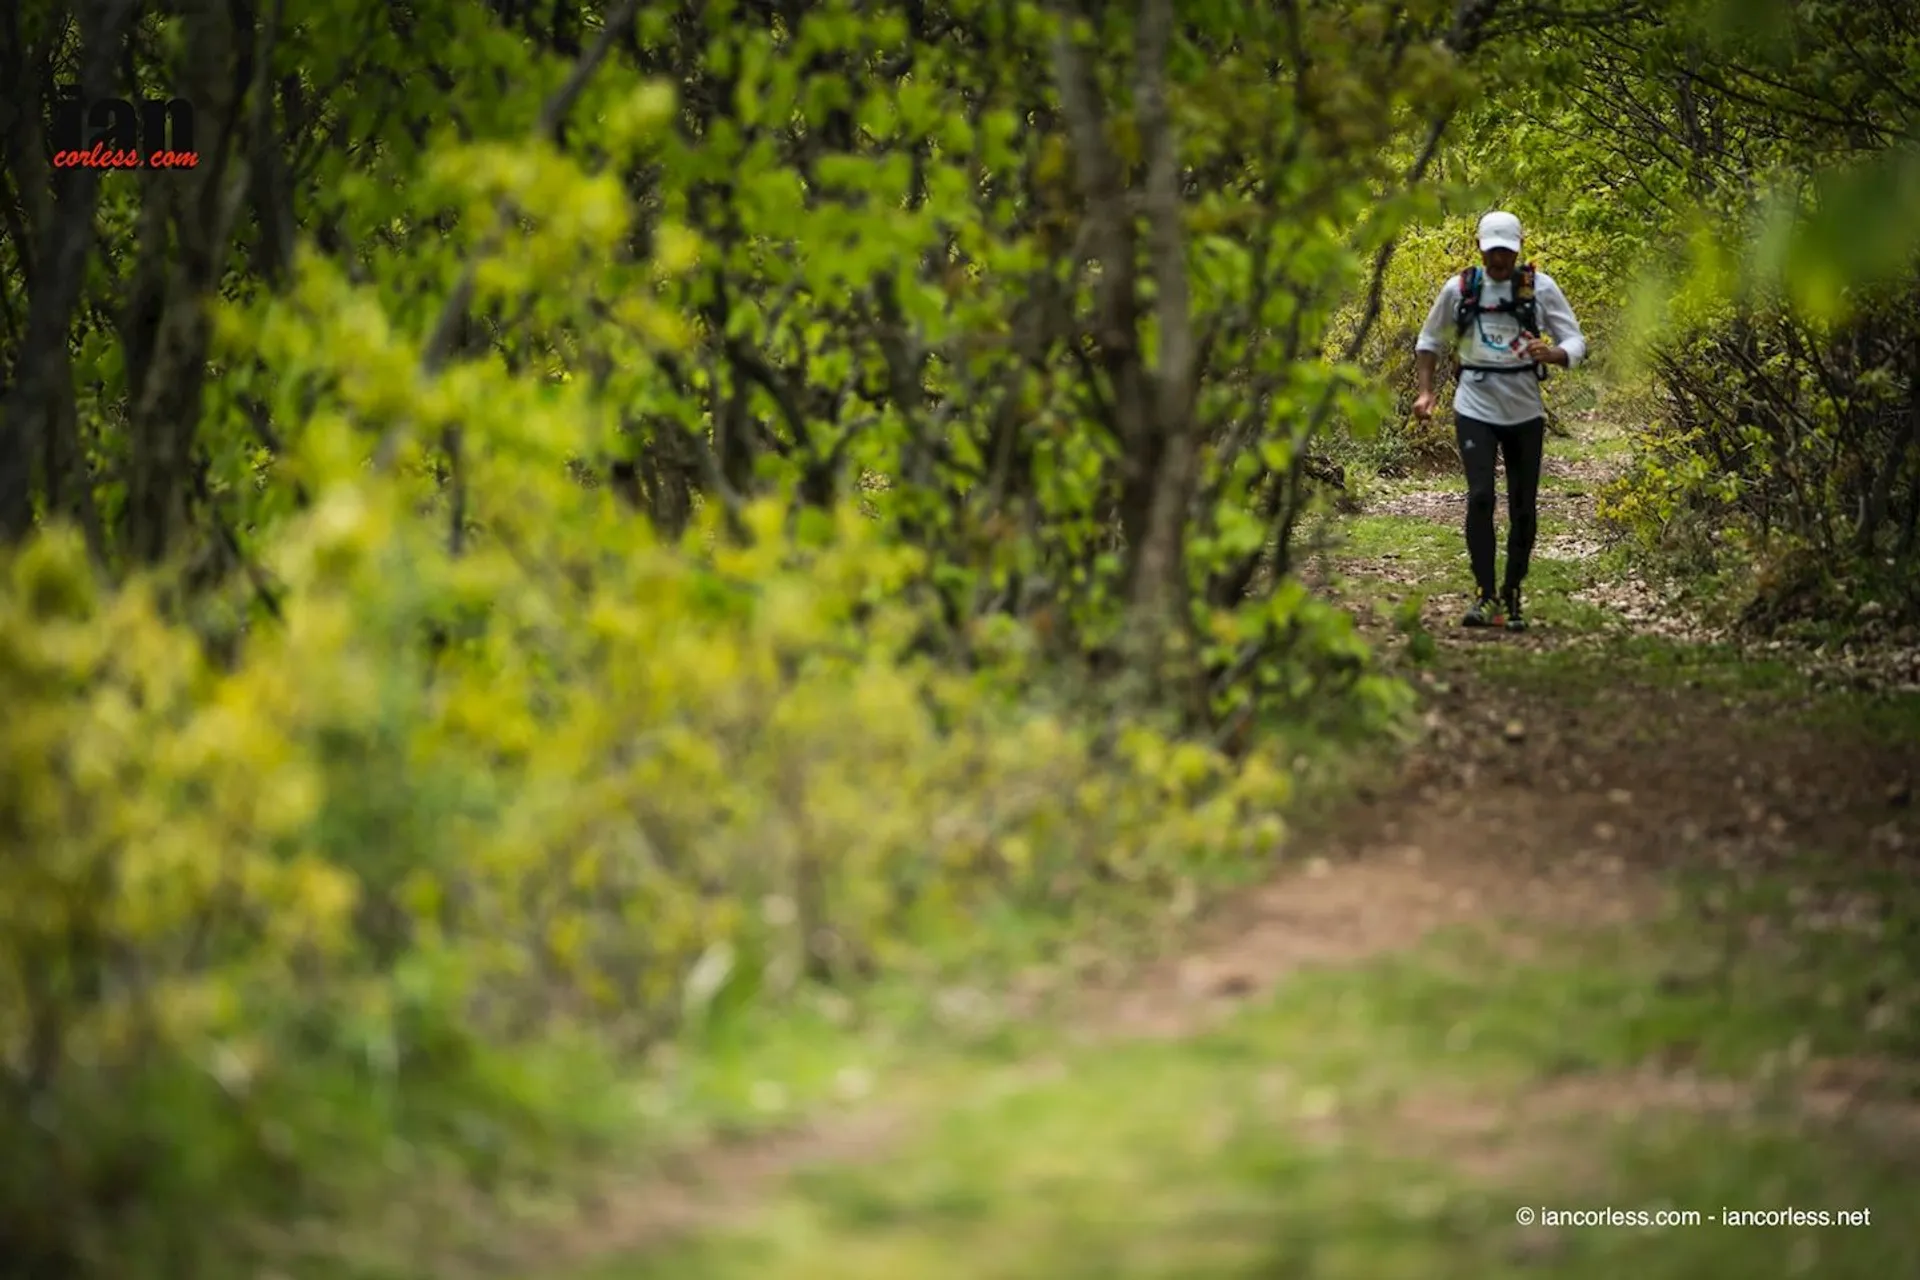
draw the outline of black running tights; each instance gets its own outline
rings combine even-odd
[[[1506,469],[1509,524],[1505,588],[1518,587],[1526,577],[1537,532],[1537,498],[1544,444],[1544,419],[1538,418],[1514,426],[1498,425],[1456,415],[1457,437],[1468,488],[1465,536],[1474,578],[1483,597],[1495,594],[1495,451],[1497,447]]]

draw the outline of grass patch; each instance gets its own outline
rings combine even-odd
[[[1737,698],[1761,695],[1787,695],[1805,690],[1805,679],[1788,663],[1750,659],[1729,646],[1691,644],[1658,636],[1614,632],[1593,636],[1588,643],[1575,646],[1536,648],[1472,646],[1461,656],[1483,674],[1509,688],[1574,703],[1588,703],[1626,687],[1700,690]],[[1551,617],[1550,597],[1533,606]]]
[[[1384,515],[1356,516],[1342,523],[1337,553],[1342,561],[1371,561],[1389,557],[1401,560],[1408,566],[1439,572],[1450,568],[1456,560],[1464,563],[1465,551],[1461,530],[1419,517]]]
[[[1571,438],[1550,437],[1547,449],[1549,456],[1559,455],[1574,459],[1610,462],[1623,462],[1632,457],[1635,449],[1635,442],[1631,432],[1603,424],[1578,424],[1570,428]]]
[[[1412,591],[1449,591],[1466,594],[1472,590],[1471,571],[1462,533],[1458,526],[1418,516],[1372,515],[1352,518],[1341,523],[1341,539],[1334,552],[1340,590],[1361,607],[1388,605]],[[1535,554],[1530,563],[1525,595],[1529,619],[1537,625],[1573,632],[1607,631],[1619,622],[1610,609],[1573,597],[1622,572],[1627,553],[1614,547],[1589,558],[1565,559]],[[1543,538],[1574,530],[1575,525],[1558,517],[1543,516],[1540,533]],[[1505,520],[1497,524],[1498,571],[1505,571]],[[1428,617],[1428,626],[1450,626],[1454,618]]]
[[[1455,933],[1402,956],[1347,971],[1303,975],[1223,1029],[1190,1040],[1061,1053],[1057,1073],[976,1073],[927,1137],[871,1165],[817,1170],[795,1179],[778,1202],[739,1231],[604,1264],[579,1280],[729,1280],[733,1277],[1339,1277],[1650,1277],[1912,1274],[1920,1259],[1920,1233],[1896,1211],[1912,1174],[1897,1155],[1850,1129],[1796,1126],[1765,1110],[1748,1122],[1626,1097],[1641,1123],[1617,1126],[1588,1111],[1539,1114],[1497,1133],[1524,1160],[1524,1178],[1450,1167],[1447,1137],[1407,1128],[1396,1107],[1403,1099],[1473,1097],[1498,1107],[1534,1085],[1584,1073],[1624,1080],[1639,1063],[1677,1058],[1739,1080],[1803,1046],[1816,1054],[1890,1053],[1912,1048],[1904,1033],[1873,1030],[1860,1005],[1893,976],[1884,960],[1845,944],[1804,952],[1726,946],[1720,935],[1678,925],[1654,946],[1643,932],[1563,937],[1541,964],[1518,966],[1490,933]],[[1518,1229],[1516,1207],[1695,1209],[1704,1219],[1693,1227]],[[1712,1221],[1723,1209],[1791,1206],[1875,1211],[1870,1228],[1739,1228]]]
[[[1902,691],[1870,693],[1848,691],[1826,695],[1805,711],[1805,722],[1827,731],[1858,734],[1870,741],[1911,751],[1920,744],[1920,693]]]

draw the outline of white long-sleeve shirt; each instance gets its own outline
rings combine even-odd
[[[1456,317],[1461,298],[1460,279],[1456,274],[1442,288],[1418,337],[1415,349],[1444,358],[1457,351],[1464,365],[1529,366],[1534,362],[1508,347],[1521,330],[1515,315],[1484,310],[1463,334],[1457,334]],[[1455,414],[1498,425],[1516,425],[1545,415],[1538,378],[1521,373],[1490,373],[1462,370],[1454,397]],[[1568,369],[1578,365],[1586,354],[1586,341],[1564,292],[1545,271],[1535,270],[1536,314],[1545,333],[1568,354]],[[1511,298],[1515,281],[1482,280],[1481,307],[1489,309]]]

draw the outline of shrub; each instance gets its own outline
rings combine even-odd
[[[1693,304],[1652,357],[1661,402],[1634,468],[1609,493],[1602,513],[1652,549],[1695,571],[1762,566],[1757,591],[1748,597],[1748,620],[1763,627],[1804,617],[1830,616],[1874,597],[1902,612],[1920,609],[1911,571],[1920,547],[1920,411],[1910,354],[1920,337],[1920,291],[1911,285],[1862,297],[1855,318],[1837,325],[1818,324],[1762,297],[1743,303]]]
[[[22,1257],[124,1275],[146,1257],[205,1273],[233,1249],[227,1227],[292,1202],[336,1206],[405,1170],[503,1171],[524,1143],[576,1135],[617,1055],[655,1043],[719,989],[775,1001],[812,977],[846,981],[902,962],[906,944],[994,900],[1055,912],[1114,891],[1162,903],[1214,866],[1271,848],[1286,779],[1260,756],[1237,762],[1137,727],[1104,734],[1006,697],[1007,681],[954,675],[911,654],[918,605],[892,595],[909,564],[850,509],[804,536],[786,537],[777,506],[752,508],[748,547],[696,526],[684,546],[659,541],[602,492],[557,485],[537,512],[543,547],[495,539],[456,558],[397,488],[365,480],[332,488],[272,548],[287,589],[284,625],[253,634],[231,670],[210,664],[190,630],[160,613],[152,583],[99,586],[75,536],[44,534],[11,560],[0,596],[0,682],[14,726],[0,758],[0,818],[15,853],[0,870],[7,925],[0,951],[0,1035],[7,1046],[1,1229]]]
[[[1423,10],[1353,32],[1338,7],[1225,9],[1177,32],[1177,56],[1112,20],[1055,39],[1042,8],[955,10],[648,5],[507,23],[493,5],[321,9],[253,27],[252,11],[23,31],[30,64],[134,48],[142,81],[179,77],[222,142],[176,184],[75,184],[99,223],[140,234],[73,241],[67,201],[28,201],[0,287],[32,311],[25,382],[0,478],[10,713],[1,816],[14,839],[0,1003],[11,1180],[0,1184],[0,1226],[44,1269],[215,1275],[239,1259],[240,1226],[298,1203],[328,1216],[417,1176],[510,1174],[611,1120],[627,1055],[670,1037],[689,1016],[920,963],[991,905],[1034,913],[1187,903],[1198,878],[1271,847],[1287,782],[1248,726],[1300,728],[1353,702],[1396,706],[1349,617],[1308,597],[1293,573],[1317,436],[1334,406],[1364,418],[1352,371],[1316,357],[1332,303],[1394,220],[1362,218],[1406,113],[1470,90],[1464,26]],[[1236,759],[1133,718],[1143,707],[1242,747]],[[1161,207],[1144,239],[1124,230],[1144,197]],[[1073,696],[1121,672],[1127,698]]]

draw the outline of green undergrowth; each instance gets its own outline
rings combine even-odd
[[[1636,440],[1628,418],[1618,406],[1603,401],[1605,407],[1595,409],[1606,416],[1560,424],[1564,435],[1550,435],[1545,448],[1548,458],[1565,457],[1611,465],[1623,465],[1635,454]],[[1549,471],[1542,478],[1542,488],[1589,488],[1591,481]]]
[[[662,1151],[709,1140],[780,1132],[816,1110],[879,1095],[924,1094],[927,1075],[939,1061],[1008,1061],[1045,1049],[1051,1037],[1050,1014],[1069,1006],[1087,981],[1116,982],[1187,945],[1212,908],[1240,889],[1265,880],[1288,865],[1294,844],[1310,838],[1381,771],[1378,739],[1360,744],[1327,737],[1298,738],[1286,750],[1297,786],[1286,808],[1289,836],[1267,857],[1220,863],[1180,902],[1115,891],[1055,916],[991,905],[956,919],[955,929],[920,934],[915,955],[870,981],[851,987],[812,986],[776,1006],[739,1000],[718,1002],[661,1053],[636,1089],[640,1111],[654,1121],[647,1140]]]
[[[1802,668],[1784,657],[1762,657],[1727,644],[1698,644],[1642,634],[1616,633],[1590,637],[1585,643],[1558,647],[1530,647],[1496,642],[1463,647],[1460,658],[1476,674],[1518,694],[1555,700],[1570,706],[1640,698],[1649,692],[1686,692],[1721,697],[1724,707],[1777,712],[1785,717],[1775,727],[1795,725],[1867,739],[1912,751],[1920,741],[1920,694],[1895,690],[1814,690]]]
[[[1730,694],[1764,692],[1787,693],[1802,689],[1797,672],[1785,662],[1743,661],[1732,646],[1691,644],[1648,635],[1620,634],[1595,638],[1587,643],[1563,647],[1475,646],[1467,654],[1478,670],[1517,690],[1584,702],[1611,693],[1626,694],[1649,689],[1701,688]]]
[[[1698,923],[1705,883],[1688,889],[1685,909],[1660,928],[1538,936],[1535,959],[1517,963],[1509,927],[1455,931],[1370,965],[1301,974],[1221,1028],[1180,1041],[1029,1052],[1024,1066],[943,1076],[938,1120],[903,1145],[857,1163],[805,1170],[742,1227],[581,1270],[579,1280],[761,1277],[1321,1277],[1356,1280],[1531,1276],[1691,1278],[1702,1274],[1868,1276],[1909,1273],[1920,1260],[1920,1233],[1898,1212],[1913,1171],[1897,1145],[1837,1124],[1795,1122],[1788,1106],[1798,1067],[1819,1058],[1910,1059],[1919,1046],[1913,1019],[1876,1017],[1888,995],[1916,977],[1916,939],[1825,935],[1797,947],[1759,947]],[[1519,1229],[1519,1208],[1872,1210],[1870,1225],[1851,1228],[1697,1226]],[[1745,1120],[1681,1102],[1638,1083],[1642,1068],[1678,1064],[1739,1086],[1753,1101]],[[1728,908],[1790,932],[1799,914],[1785,879],[1754,884]],[[1920,906],[1910,885],[1878,882],[1890,910],[1909,920]],[[1882,1100],[1897,1106],[1920,1097],[1895,1078]]]
[[[913,654],[924,608],[896,590],[904,556],[847,509],[832,528],[788,538],[776,503],[747,510],[751,542],[664,541],[575,486],[518,489],[529,523],[455,557],[403,487],[365,481],[334,486],[273,547],[285,615],[224,664],[162,606],[155,582],[102,583],[78,538],[59,531],[32,542],[0,571],[0,679],[15,730],[0,741],[0,830],[22,854],[0,870],[0,1035],[12,1102],[0,1111],[0,1140],[17,1156],[0,1175],[0,1235],[42,1272],[223,1275],[251,1261],[240,1245],[293,1212],[356,1223],[425,1187],[468,1185],[483,1199],[604,1150],[678,1138],[682,1113],[737,1127],[848,1078],[796,1048],[739,1082],[720,1065],[751,1056],[729,1034],[794,1043],[780,1021],[818,992],[996,992],[1016,970],[1060,961],[1069,941],[1123,955],[1160,948],[1213,893],[1263,874],[1281,841],[1294,764],[1261,744],[1238,759],[1136,723],[1052,708],[1028,692],[1042,679],[1011,655],[973,674]],[[700,1057],[703,1035],[713,1053],[660,1104],[631,1096],[655,1053]],[[936,1006],[973,1020],[965,994]]]
[[[1342,523],[1337,553],[1345,562],[1367,562],[1391,556],[1409,566],[1436,573],[1451,569],[1457,561],[1464,565],[1465,553],[1460,527],[1422,518],[1385,515],[1362,515]]]

